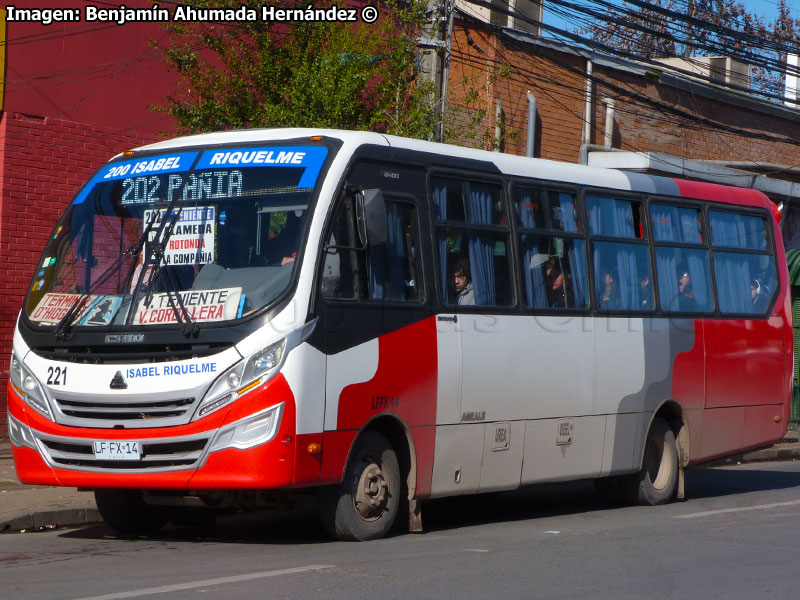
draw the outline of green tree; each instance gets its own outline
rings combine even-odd
[[[169,23],[167,40],[156,43],[171,67],[182,76],[179,91],[167,97],[167,106],[159,107],[173,116],[182,130],[190,133],[223,129],[265,127],[326,127],[376,131],[425,139],[433,134],[436,114],[430,100],[433,96],[430,85],[417,76],[416,39],[424,14],[424,5],[416,0],[410,3],[390,1],[381,5],[379,19],[376,23],[308,22],[277,23],[260,21],[261,7],[273,5],[277,8],[308,8],[308,1],[292,5],[283,0],[258,1],[248,0],[195,0],[191,5],[198,8],[237,9],[243,6],[257,10],[258,20],[226,23]],[[326,8],[321,2],[313,8]]]

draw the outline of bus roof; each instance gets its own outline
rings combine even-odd
[[[136,148],[135,151],[149,151],[169,150],[183,147],[268,142],[322,136],[341,140],[347,153],[353,152],[361,145],[372,145],[409,150],[491,163],[503,174],[515,176],[540,178],[548,181],[653,194],[691,198],[770,208],[773,204],[761,191],[710,183],[673,178],[630,171],[588,166],[545,159],[527,157],[371,132],[313,128],[275,128],[271,129],[249,129],[207,133],[175,138]]]

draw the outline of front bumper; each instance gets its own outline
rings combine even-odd
[[[295,404],[292,392],[284,377],[279,374],[265,384],[223,409],[195,422],[180,426],[145,429],[95,429],[63,426],[49,421],[27,406],[9,385],[9,430],[18,477],[23,483],[94,488],[111,487],[162,489],[267,489],[313,484],[320,473],[310,465],[304,464],[301,477],[295,476],[295,458],[298,442],[295,432]],[[135,440],[140,442],[142,456],[139,461],[97,461],[92,450],[93,442],[103,440],[121,441]]]

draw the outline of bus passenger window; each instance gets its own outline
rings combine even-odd
[[[464,206],[464,200],[461,182],[436,178],[432,178],[432,184],[435,191],[434,196],[434,212],[437,220],[446,221],[457,221],[462,222],[466,221],[466,214]]]
[[[649,207],[655,252],[659,299],[662,310],[667,313],[710,313],[714,311],[714,302],[711,281],[710,256],[702,225],[703,219],[700,209],[693,206],[681,206],[652,202]]]
[[[776,284],[774,258],[770,255],[765,255],[715,251],[714,256],[715,275],[720,311],[724,313],[761,315],[765,315],[775,293]]]
[[[526,307],[537,309],[553,309],[584,308],[588,306],[588,282],[586,272],[586,245],[582,235],[582,226],[576,211],[576,198],[572,192],[542,189],[516,185],[513,194],[514,208],[519,236],[522,283]]]
[[[659,295],[662,309],[666,312],[695,312],[708,313],[714,310],[710,273],[708,250],[657,246],[655,250]]]
[[[619,310],[639,312],[652,310],[653,303],[648,246],[643,244],[625,243],[594,242],[594,255],[596,302],[599,310]]]
[[[724,211],[710,210],[709,215],[714,262],[715,282],[720,311],[724,314],[743,314],[759,316],[765,315],[776,293],[776,278],[775,259],[768,247],[766,231],[766,220],[761,216]]]
[[[618,198],[591,196],[587,196],[585,200],[589,221],[589,233],[593,235],[611,237],[635,239],[645,239],[644,234],[641,203]]]
[[[732,213],[725,211],[712,211],[708,212],[712,235],[712,242],[714,246],[758,250],[767,250],[767,243],[765,221],[762,217]]]
[[[510,275],[509,248],[509,225],[502,187],[495,183],[475,181],[446,180],[441,178],[432,178],[432,195],[436,208],[436,243],[438,255],[437,267],[443,303],[453,305],[497,305],[506,306],[514,303],[513,288]],[[456,189],[460,190],[468,222],[462,225],[458,223],[449,224],[457,218],[442,209],[444,196],[450,197]],[[464,272],[468,264],[472,301],[466,303],[464,294],[455,287],[455,274],[457,265],[461,265],[460,271]],[[446,211],[451,210],[448,203]]]
[[[585,249],[585,243],[582,239],[558,238],[541,235],[521,235],[521,250],[523,290],[526,304],[529,308],[551,309],[568,308],[585,308],[588,304]]]

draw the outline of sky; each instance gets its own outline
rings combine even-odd
[[[777,16],[778,10],[778,0],[739,0],[750,11],[762,17],[767,21],[774,21]],[[544,4],[544,22],[562,28],[574,28],[574,24],[565,21],[554,12],[553,8],[548,6],[548,0],[543,0]],[[787,4],[790,8],[791,14],[795,19],[800,19],[800,0],[788,0]],[[611,0],[612,2],[617,3],[617,0]]]
[[[778,11],[777,7],[778,3],[777,0],[747,0],[744,4],[750,10],[770,21],[775,19]],[[791,13],[794,18],[800,18],[800,3],[798,0],[786,2],[790,8]]]

